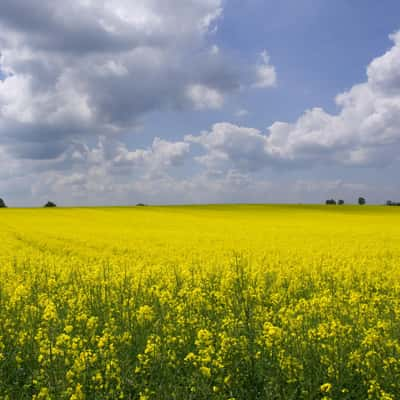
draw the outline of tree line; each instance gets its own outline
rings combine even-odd
[[[329,199],[324,203],[327,205],[344,205],[344,200],[340,199],[336,201],[335,199]],[[361,205],[365,205],[366,203],[366,199],[363,197],[359,197],[358,200],[358,204]]]

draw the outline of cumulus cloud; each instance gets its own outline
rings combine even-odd
[[[217,170],[228,167],[246,171],[254,171],[264,166],[268,156],[266,149],[266,137],[257,129],[242,127],[229,123],[216,123],[209,132],[203,132],[200,136],[189,135],[184,138],[188,142],[195,143],[200,145],[206,150],[206,154],[197,157],[197,160],[211,170]]]
[[[17,158],[56,159],[72,142],[96,135],[108,135],[131,130],[143,116],[152,111],[195,107],[199,109],[221,107],[225,94],[239,87],[239,73],[216,46],[210,48],[208,38],[215,30],[222,11],[222,0],[139,0],[134,2],[126,0],[73,0],[65,4],[46,0],[3,0],[0,21],[1,75],[0,86],[0,140]]]
[[[187,136],[186,141],[200,144],[206,153],[196,159],[210,168],[236,168],[240,170],[255,170],[271,166],[303,166],[308,167],[319,164],[330,164],[352,166],[382,166],[399,160],[400,140],[400,32],[390,36],[394,43],[393,47],[382,56],[373,60],[367,68],[367,80],[363,83],[355,85],[348,91],[340,94],[335,98],[340,111],[335,116],[319,108],[308,109],[295,123],[276,122],[265,132],[250,128],[226,123],[215,124],[210,131],[197,136]]]
[[[116,147],[116,151],[111,160],[113,166],[121,166],[146,168],[148,170],[159,171],[164,168],[180,166],[188,155],[190,148],[189,144],[184,142],[170,142],[156,137],[149,149],[137,149],[130,151],[121,143]]]
[[[111,137],[102,136],[94,147],[78,143],[71,144],[67,150],[55,159],[47,160],[18,160],[14,158],[10,158],[0,150],[0,161],[9,167],[0,173],[0,190],[12,195],[17,193],[21,196],[22,189],[24,202],[35,199],[43,202],[50,196],[62,204],[73,204],[77,202],[85,204],[98,204],[104,201],[110,204],[116,204],[139,201],[145,197],[147,202],[150,196],[173,181],[173,172],[182,167],[189,157],[190,145],[184,142],[173,142],[161,139],[156,137],[150,146],[131,150],[127,148],[125,144]],[[170,195],[175,192],[170,190]]]

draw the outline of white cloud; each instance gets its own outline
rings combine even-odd
[[[197,157],[197,160],[209,169],[216,170],[224,167],[227,168],[234,167],[245,171],[257,169],[264,165],[268,156],[265,148],[266,144],[266,138],[259,130],[251,128],[243,127],[228,123],[219,123],[212,126],[211,132],[204,132],[199,136],[189,135],[185,137],[186,141],[199,144],[206,150],[206,154],[202,156]]]
[[[199,84],[188,85],[186,93],[187,97],[192,101],[194,107],[199,110],[208,109],[217,109],[222,107],[224,102],[224,97],[222,93],[216,89]]]
[[[277,75],[276,70],[274,66],[270,64],[270,57],[266,50],[265,50],[260,54],[262,61],[260,64],[256,66],[256,80],[253,86],[259,88],[266,88],[275,86],[277,82]]]
[[[223,51],[215,46],[210,48],[209,40],[222,13],[222,0],[138,0],[134,2],[126,0],[94,1],[73,0],[65,4],[55,3],[49,0],[2,0],[0,19],[1,70],[5,72],[5,79],[0,82],[0,143],[6,144],[16,157],[31,158],[55,158],[73,142],[97,135],[114,134],[133,130],[143,116],[153,111],[174,109],[179,110],[192,107],[197,109],[218,108],[223,105],[224,95],[239,87],[239,74],[226,58]]]
[[[400,44],[399,34],[390,36],[394,41],[394,46],[382,56],[373,60],[367,68],[368,81],[354,86],[348,91],[338,95],[335,102],[341,109],[337,115],[328,114],[324,110],[317,108],[308,111],[304,114],[293,124],[274,123],[269,129],[268,144],[269,152],[283,159],[291,160],[328,161],[348,165],[379,165],[393,162],[397,159],[400,145]]]
[[[71,145],[71,148],[57,159],[44,161],[15,160],[10,165],[8,158],[3,157],[0,147],[0,161],[9,166],[9,172],[5,169],[1,172],[0,191],[11,195],[23,191],[23,204],[32,204],[33,199],[40,204],[50,197],[61,204],[73,204],[77,202],[84,204],[100,204],[104,201],[111,204],[129,203],[131,194],[138,202],[145,198],[148,202],[151,197],[162,191],[167,196],[167,186],[173,182],[178,188],[178,182],[172,177],[173,171],[182,166],[188,158],[190,150],[190,144],[183,142],[171,142],[156,137],[150,147],[130,150],[122,143],[108,137],[101,137],[98,143],[93,147],[77,144]],[[176,191],[169,189],[171,198],[176,195]]]
[[[122,144],[118,144],[116,153],[113,157],[111,161],[114,165],[128,165],[134,167],[141,167],[151,169],[157,169],[161,168],[181,165],[188,154],[190,149],[190,144],[183,142],[170,142],[156,137],[153,141],[151,148],[147,149],[138,149],[130,151]]]

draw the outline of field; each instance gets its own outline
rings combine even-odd
[[[0,212],[0,399],[231,399],[400,399],[400,213],[396,207],[360,206],[242,206],[157,207],[56,209],[7,209]]]

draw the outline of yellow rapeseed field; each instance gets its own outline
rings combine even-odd
[[[395,207],[361,206],[236,206],[223,206],[50,209],[4,209],[0,214],[0,399],[16,399],[221,399],[400,399],[400,211]]]

